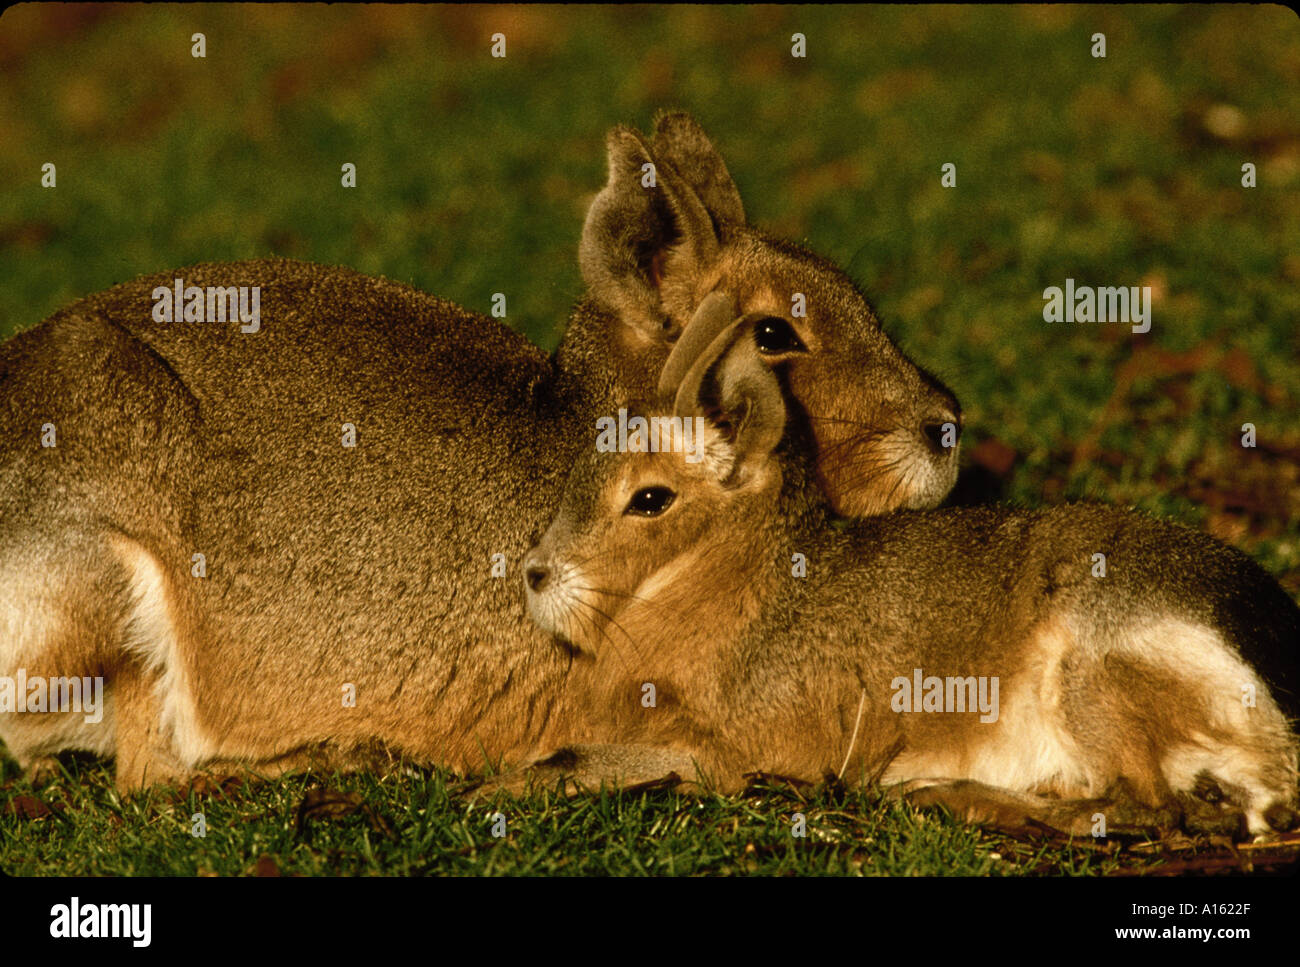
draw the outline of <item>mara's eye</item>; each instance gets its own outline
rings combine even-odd
[[[769,355],[777,355],[805,349],[791,325],[783,319],[773,316],[762,319],[756,323],[754,331],[755,341],[760,352]]]
[[[665,511],[671,505],[675,498],[674,492],[665,487],[648,487],[636,492],[628,503],[624,513],[650,517],[657,516]]]

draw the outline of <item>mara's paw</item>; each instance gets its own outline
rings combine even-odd
[[[1183,812],[1174,801],[1152,806],[1122,795],[1083,799],[1057,799],[992,787],[976,781],[921,779],[903,783],[890,789],[888,794],[919,808],[942,807],[962,822],[996,829],[1017,836],[1049,834],[1067,837],[1149,837],[1180,828]]]
[[[1081,813],[1067,817],[1058,811],[1051,816],[1036,797],[1014,793],[969,780],[917,779],[890,787],[886,793],[919,809],[944,809],[960,822],[996,829],[1014,835],[1053,833],[1063,835],[1087,835],[1091,828],[1082,822],[1086,817]]]
[[[1263,811],[1262,817],[1271,830],[1281,833],[1290,832],[1300,826],[1300,814],[1293,804],[1282,802],[1275,802]]]
[[[516,797],[530,791],[552,791],[566,797],[609,789],[633,792],[675,788],[686,785],[683,774],[694,775],[691,758],[683,753],[650,747],[634,746],[593,745],[566,747],[537,759],[525,767],[509,770],[484,779],[472,790],[474,795],[490,796],[503,792]]]
[[[56,756],[41,756],[33,759],[26,769],[26,777],[33,787],[38,788],[48,784],[63,773],[62,767]]]
[[[1190,791],[1178,795],[1188,814],[1187,832],[1229,836],[1235,840],[1251,838],[1264,839],[1295,829],[1300,823],[1294,796],[1279,795],[1270,797],[1267,792],[1256,791],[1253,796],[1248,790],[1221,781],[1206,770],[1198,774]]]

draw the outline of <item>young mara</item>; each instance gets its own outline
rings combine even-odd
[[[679,379],[697,352],[737,313],[756,314],[754,348],[790,389],[818,447],[816,480],[839,510],[853,516],[936,504],[955,481],[958,413],[954,398],[891,345],[859,290],[832,264],[750,227],[726,166],[693,119],[674,112],[660,118],[652,140],[619,127],[608,138],[609,180],[590,208],[579,251],[589,294],[576,306],[557,356],[549,358],[501,323],[401,285],[346,270],[277,259],[209,264],[142,278],[83,299],[0,346],[0,738],[24,765],[66,748],[113,756],[123,789],[200,770],[249,765],[269,772],[309,764],[357,766],[394,754],[469,770],[529,748],[555,711],[570,664],[529,621],[518,588],[519,562],[554,512],[564,478],[598,415],[616,416],[615,401]],[[98,721],[64,706],[20,707],[9,682],[100,677],[107,689]],[[707,298],[726,311],[701,313],[703,328],[687,326]]]
[[[533,775],[638,783],[674,774],[732,789],[755,770],[808,780],[878,778],[924,802],[943,802],[970,819],[1016,824],[1031,819],[1087,834],[1101,812],[1111,827],[1161,825],[1180,814],[1194,828],[1287,830],[1296,824],[1297,741],[1273,691],[1247,658],[1293,654],[1300,637],[1300,608],[1246,556],[1200,533],[1121,510],[1083,504],[1030,512],[995,507],[900,513],[835,527],[810,480],[816,473],[788,420],[782,391],[741,319],[698,358],[667,409],[648,408],[643,415],[714,416],[705,426],[707,457],[692,464],[676,453],[588,453],[576,464],[557,517],[525,562],[529,609],[540,626],[566,643],[576,666],[566,708],[543,737]]]

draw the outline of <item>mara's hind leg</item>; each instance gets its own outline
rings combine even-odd
[[[38,787],[46,784],[53,780],[60,773],[60,765],[57,756],[39,756],[32,759],[26,767],[26,777],[31,784]]]
[[[177,755],[168,732],[164,731],[162,709],[157,678],[133,663],[121,669],[114,675],[110,686],[115,708],[116,728],[115,757],[115,779],[118,790],[123,793],[130,793],[156,783],[178,783],[191,772]]]
[[[1170,618],[1130,625],[1092,654],[1072,654],[1063,682],[1062,708],[1070,735],[1074,738],[1095,791],[1121,779],[1128,781],[1139,799],[1153,806],[1174,798],[1184,806],[1190,831],[1218,831],[1244,818],[1245,830],[1254,835],[1296,826],[1297,739],[1261,680],[1212,627]]]
[[[921,808],[944,807],[962,822],[991,827],[1022,835],[1042,827],[1073,836],[1144,835],[1178,828],[1183,813],[1173,801],[1157,806],[1145,804],[1123,783],[1115,784],[1104,796],[1081,799],[1058,799],[996,788],[973,780],[927,780],[905,782],[888,788],[887,794]]]
[[[61,751],[82,750],[117,759],[117,784],[123,791],[178,777],[208,749],[188,687],[185,639],[166,577],[156,558],[140,544],[119,534],[87,531],[71,521],[62,526],[62,545],[43,544],[38,536],[12,541],[9,557],[0,564],[0,673],[6,683],[24,684],[24,711],[0,711],[0,737],[25,768]]]
[[[214,756],[218,747],[202,726],[192,687],[191,659],[196,645],[186,624],[179,596],[157,556],[139,543],[117,534],[109,541],[125,575],[126,601],[111,686],[117,720],[116,751],[117,786],[125,792],[155,783],[178,781],[193,773],[196,765]]]
[[[501,790],[516,796],[531,788],[560,789],[567,795],[615,787],[631,790],[653,786],[674,787],[701,781],[698,761],[691,753],[680,750],[633,744],[608,745],[570,745],[539,758],[524,766],[510,769],[484,780],[475,791],[480,794],[491,794]]]
[[[56,764],[51,757],[63,750],[78,750],[111,757],[114,743],[112,704],[105,692],[102,642],[105,629],[114,622],[113,593],[115,582],[85,554],[28,541],[8,541],[0,561],[0,739],[35,781]]]
[[[334,773],[348,774],[361,772],[381,776],[390,775],[417,764],[376,741],[342,745],[334,741],[321,741],[285,751],[273,757],[260,759],[217,757],[203,762],[196,771],[209,778],[219,781],[228,778],[246,779],[250,778],[271,779],[291,773],[320,775]]]

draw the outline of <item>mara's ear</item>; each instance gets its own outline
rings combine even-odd
[[[664,304],[663,289],[667,281],[679,292],[691,290],[697,277],[716,263],[719,246],[718,229],[696,193],[670,163],[657,157],[643,138],[630,128],[616,127],[607,138],[609,174],[606,186],[597,194],[586,216],[578,257],[583,278],[595,299],[618,314],[623,323],[640,330],[646,337],[660,339],[674,336],[672,317]]]
[[[729,295],[721,291],[714,291],[705,297],[673,347],[661,372],[658,387],[659,397],[664,400],[675,398],[679,387],[694,363],[711,345],[716,337],[735,323],[735,302]]]
[[[740,195],[721,156],[698,123],[684,111],[668,111],[657,116],[652,145],[655,154],[672,165],[681,177],[693,190],[716,221],[743,224],[746,220]]]
[[[715,337],[713,341],[695,360],[678,387],[674,403],[674,414],[685,418],[703,415],[724,427],[735,456],[724,482],[730,486],[740,486],[750,480],[765,466],[784,435],[787,415],[785,403],[777,377],[760,355],[752,335],[754,323],[766,316],[756,313],[742,317]]]

